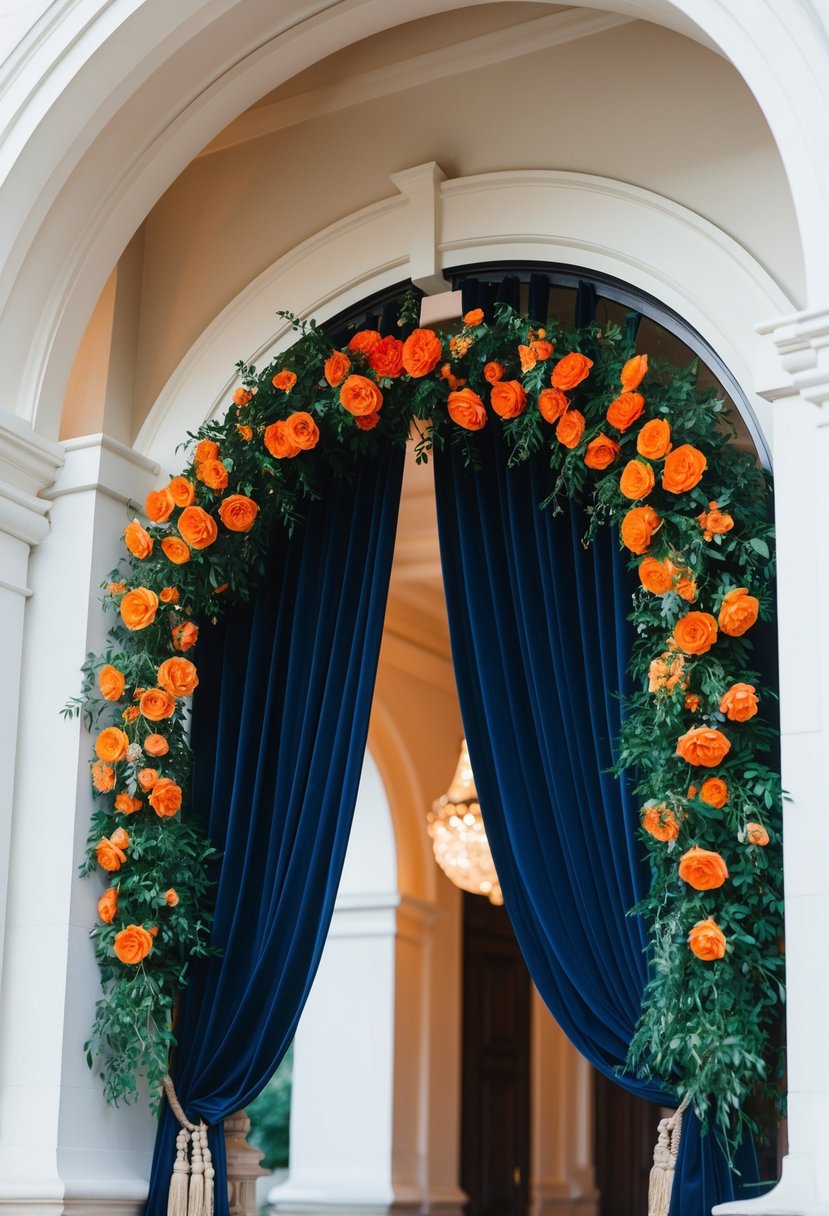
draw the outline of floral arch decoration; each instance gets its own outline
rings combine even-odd
[[[783,996],[780,778],[768,761],[776,733],[764,717],[775,693],[752,667],[752,628],[772,612],[773,561],[768,479],[751,454],[735,446],[727,409],[716,389],[698,390],[695,365],[681,370],[633,350],[633,338],[613,324],[567,328],[554,319],[541,323],[498,304],[491,324],[475,309],[453,337],[418,325],[417,301],[410,295],[401,313],[399,338],[365,328],[337,347],[316,324],[290,317],[299,338],[263,370],[241,363],[227,414],[187,438],[183,471],[146,498],[147,526],[136,518],[123,530],[127,553],[105,586],[104,608],[117,614],[104,652],[87,656],[82,693],[67,706],[97,730],[91,776],[96,798],[84,871],[106,878],[93,935],[103,984],[87,1058],[99,1057],[107,1100],[134,1099],[141,1073],[158,1094],[173,1040],[173,1010],[191,959],[209,952],[211,875],[216,854],[187,810],[191,765],[185,709],[199,679],[191,653],[203,624],[250,594],[263,570],[270,528],[279,519],[291,530],[299,521],[322,464],[344,471],[349,461],[415,438],[417,460],[451,444],[476,468],[476,433],[486,425],[503,427],[511,467],[543,450],[551,469],[551,493],[540,508],[558,510],[564,497],[582,502],[589,520],[586,544],[599,527],[613,527],[639,576],[630,609],[636,637],[631,663],[636,685],[618,748],[618,771],[634,770],[641,809],[640,833],[654,875],[649,895],[636,910],[647,921],[653,966],[627,1068],[664,1079],[732,1135],[751,1093],[775,1088],[774,1033]]]

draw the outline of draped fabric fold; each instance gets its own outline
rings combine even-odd
[[[336,897],[363,761],[392,559],[404,452],[387,447],[376,459],[360,461],[353,483],[330,478],[291,539],[275,524],[265,577],[249,605],[233,609],[214,628],[203,624],[197,655],[200,684],[194,702],[192,736],[195,764],[192,805],[222,856],[218,876],[213,942],[222,954],[194,965],[176,1030],[179,1046],[173,1072],[178,1095],[190,1120],[206,1120],[216,1172],[216,1216],[228,1214],[225,1155],[220,1121],[246,1105],[266,1084],[290,1043],[320,959]],[[165,1105],[157,1138],[147,1216],[165,1216],[177,1126]]]
[[[647,891],[649,876],[636,836],[638,813],[627,784],[608,774],[620,725],[630,645],[630,575],[612,537],[602,531],[587,551],[581,544],[587,519],[572,502],[559,517],[537,506],[551,490],[544,453],[509,471],[506,445],[498,427],[490,424],[479,436],[483,468],[472,474],[454,451],[435,454],[435,474],[440,542],[454,665],[463,721],[487,832],[510,918],[532,977],[544,1001],[575,1046],[599,1070],[643,1098],[673,1106],[673,1099],[659,1084],[619,1075],[639,1016],[647,975],[646,934],[641,920],[626,913]],[[740,1190],[713,1135],[700,1137],[696,1118],[688,1116],[671,1216],[708,1216],[711,1204],[738,1197]],[[743,1182],[752,1179],[751,1164],[744,1161]]]

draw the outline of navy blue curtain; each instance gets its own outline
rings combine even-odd
[[[177,1026],[179,1045],[173,1073],[178,1094],[190,1120],[205,1119],[216,1168],[216,1216],[228,1216],[226,1165],[221,1120],[245,1106],[266,1084],[290,1043],[323,950],[340,878],[363,761],[384,616],[402,478],[403,451],[387,447],[376,459],[360,461],[354,482],[330,479],[291,539],[275,525],[265,578],[250,604],[234,609],[214,627],[203,626],[197,655],[200,684],[194,701],[192,744],[196,756],[192,804],[222,855],[218,876],[213,941],[222,954],[194,967]],[[165,1216],[177,1125],[165,1105],[158,1133],[147,1216]]]
[[[492,422],[477,436],[483,467],[472,474],[456,451],[437,453],[434,462],[441,552],[454,665],[464,726],[486,827],[509,915],[532,977],[544,1001],[575,1046],[600,1071],[643,1098],[673,1106],[673,1098],[657,1084],[618,1075],[639,1017],[647,970],[645,925],[627,912],[649,888],[649,874],[637,841],[638,810],[627,785],[609,775],[623,705],[616,694],[628,688],[630,574],[610,534],[601,532],[587,551],[582,544],[587,519],[572,503],[560,517],[537,506],[551,490],[550,471],[544,453],[509,471],[501,428]],[[711,1204],[741,1196],[742,1183],[756,1179],[750,1145],[740,1161],[742,1182],[730,1172],[714,1134],[702,1136],[695,1116],[686,1117],[671,1216],[708,1216]]]

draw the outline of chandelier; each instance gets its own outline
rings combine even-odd
[[[485,895],[493,904],[502,905],[503,899],[483,823],[466,741],[462,739],[458,764],[448,791],[434,802],[427,816],[427,825],[437,863],[451,881],[460,888],[474,894]]]

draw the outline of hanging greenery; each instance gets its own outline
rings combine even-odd
[[[189,962],[209,949],[211,847],[186,811],[192,767],[184,709],[199,680],[190,653],[203,627],[256,588],[274,519],[293,529],[319,491],[321,464],[346,476],[351,459],[415,437],[417,460],[426,461],[432,448],[457,447],[472,470],[479,464],[476,432],[488,425],[502,426],[512,467],[543,450],[552,474],[545,509],[560,510],[569,498],[585,505],[589,521],[586,543],[601,525],[614,528],[638,575],[631,615],[637,638],[631,664],[638,690],[629,703],[618,753],[618,771],[634,773],[641,802],[641,835],[652,862],[653,886],[639,909],[650,930],[651,977],[627,1067],[664,1080],[733,1137],[753,1093],[775,1082],[774,1033],[783,994],[780,787],[773,767],[772,690],[753,667],[752,642],[756,621],[771,618],[773,567],[768,485],[753,456],[737,446],[725,406],[715,389],[698,390],[696,366],[680,370],[632,351],[617,327],[541,325],[501,305],[490,325],[476,309],[454,337],[416,327],[410,303],[405,340],[364,329],[338,350],[315,324],[290,317],[299,339],[264,370],[242,364],[229,412],[187,439],[185,468],[145,501],[148,526],[136,519],[125,527],[126,556],[105,587],[105,607],[116,614],[105,653],[87,658],[82,696],[71,705],[99,729],[91,773],[97,799],[85,869],[105,876],[95,937],[104,988],[88,1050],[101,1058],[107,1098],[132,1098],[141,1072],[155,1089],[167,1066],[175,999],[186,982]]]

